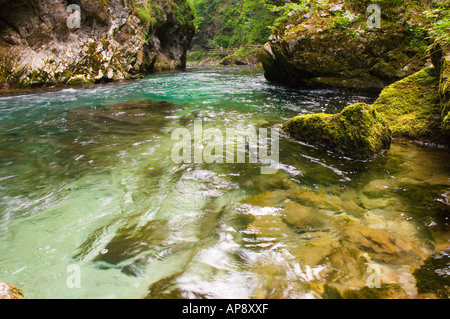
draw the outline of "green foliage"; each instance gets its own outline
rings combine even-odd
[[[304,7],[299,4],[307,1],[305,0],[290,1],[288,0],[187,0],[194,12],[197,35],[194,40],[194,44],[198,44],[204,48],[217,48],[222,47],[226,48],[243,46],[249,44],[261,44],[267,41],[272,31],[274,25],[278,23],[281,19],[285,19],[289,12]]]
[[[348,27],[352,22],[352,20],[346,16],[341,14],[339,14],[333,19],[332,24],[332,26],[330,26],[334,29],[343,30],[343,31],[347,29]]]
[[[382,4],[390,6],[394,6],[395,7],[400,6],[404,4],[405,0],[373,0],[372,3],[378,4],[382,5]]]
[[[188,53],[187,58],[188,61],[199,61],[203,58],[205,54],[204,51],[192,51]]]
[[[309,9],[307,5],[310,2],[303,0],[298,3],[287,2],[282,6],[277,6],[275,5],[269,6],[270,10],[277,15],[277,17],[272,25],[268,27],[273,31],[277,26],[288,21],[291,16],[298,14],[302,14],[308,11]]]
[[[445,2],[447,3],[441,2],[443,3],[438,3],[434,9],[430,11],[426,11],[426,16],[428,20],[433,24],[429,30],[431,35],[439,40],[444,43],[450,43],[450,2]]]
[[[384,10],[391,8],[396,7],[404,6],[407,0],[346,0],[345,2],[347,6],[362,13],[366,13],[367,7],[371,4],[377,4]],[[419,0],[417,1],[421,1],[423,0]]]
[[[258,57],[260,49],[258,46],[253,47],[251,46],[242,46],[238,49],[237,49],[231,54],[222,59],[221,63],[226,65],[229,64],[234,64],[239,61],[239,62],[244,63],[252,63],[256,64],[257,60],[258,62]]]
[[[153,7],[151,0],[149,0],[145,7],[140,7],[138,6],[134,8],[135,10],[136,15],[142,22],[150,24],[153,27],[156,23],[156,18],[154,17],[154,13],[152,9]]]
[[[220,35],[215,36],[212,42],[213,42],[214,46],[217,47],[223,47],[227,48],[230,47],[231,42],[231,38],[229,36],[222,34],[218,34]]]

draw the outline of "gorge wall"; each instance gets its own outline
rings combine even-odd
[[[0,70],[0,88],[17,87],[30,87],[59,84],[74,84],[93,83],[122,80],[139,77],[156,70],[176,69],[185,68],[187,50],[195,31],[192,14],[190,8],[185,0],[76,0],[71,1],[59,0],[18,0],[14,1],[0,0]],[[76,12],[67,7],[74,4],[78,6],[80,15],[79,28],[67,22]]]
[[[428,45],[423,12],[426,8],[422,3],[415,1],[395,1],[391,0],[363,1],[345,0],[347,1],[308,2],[306,7],[292,12],[286,22],[278,26],[261,52],[260,57],[268,80],[280,82],[295,87],[331,87],[380,92],[384,87],[422,69],[430,61],[425,51]],[[380,27],[369,26],[367,20],[372,12],[367,9],[374,2],[380,10]]]

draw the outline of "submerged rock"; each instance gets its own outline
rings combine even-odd
[[[450,298],[450,251],[441,251],[443,252],[434,254],[428,258],[422,266],[413,273],[417,281],[418,290],[420,294],[432,293],[436,294],[440,298],[446,299]]]
[[[23,299],[24,295],[22,290],[14,286],[4,282],[0,281],[0,299]]]
[[[81,16],[78,28],[67,22],[72,13],[68,12],[67,2],[60,0],[36,0],[28,1],[3,1],[0,15],[0,87],[8,85],[22,87],[61,84],[77,85],[86,83],[105,82],[139,77],[154,70],[185,68],[187,50],[194,33],[193,16],[186,0],[174,0],[163,2],[138,0],[133,2],[116,0],[101,1],[87,0],[78,1]]]
[[[345,246],[369,253],[372,257],[381,262],[402,265],[418,266],[427,255],[427,251],[419,246],[421,245],[406,234],[390,231],[380,228],[369,227],[351,222],[341,229],[341,240]]]
[[[400,285],[396,284],[384,284],[379,288],[373,287],[375,288],[364,287],[360,289],[350,290],[346,290],[342,292],[342,298],[347,299],[408,299],[407,295]]]
[[[327,224],[327,215],[320,211],[314,209],[307,206],[304,206],[292,201],[288,201],[285,205],[285,209],[281,214],[284,221],[296,231],[301,232],[317,230],[323,229]]]
[[[292,137],[303,141],[321,145],[354,157],[369,157],[390,147],[391,137],[391,132],[388,125],[372,106],[363,103],[347,106],[341,113],[335,115],[325,114],[316,114],[302,115],[295,117],[283,125],[282,129]]]

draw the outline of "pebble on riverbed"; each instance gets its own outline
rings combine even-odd
[[[24,295],[22,290],[14,286],[4,282],[0,281],[0,299],[23,299]]]

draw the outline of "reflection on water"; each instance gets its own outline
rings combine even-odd
[[[361,101],[372,102],[374,97],[329,90],[302,91],[275,86],[266,82],[260,73],[245,68],[207,68],[150,76],[143,80],[52,92],[34,92],[25,95],[0,97],[0,218],[1,230],[0,253],[0,279],[22,287],[27,298],[287,298],[387,297],[391,298],[448,297],[449,185],[448,152],[396,140],[387,154],[370,161],[353,161],[281,136],[279,171],[273,175],[261,175],[259,164],[174,164],[171,159],[171,132],[178,127],[193,129],[195,119],[202,119],[205,128],[274,128],[298,113],[337,112],[347,104]],[[81,266],[81,289],[69,289],[66,283],[68,265]],[[367,289],[371,270],[376,270],[381,289]]]

